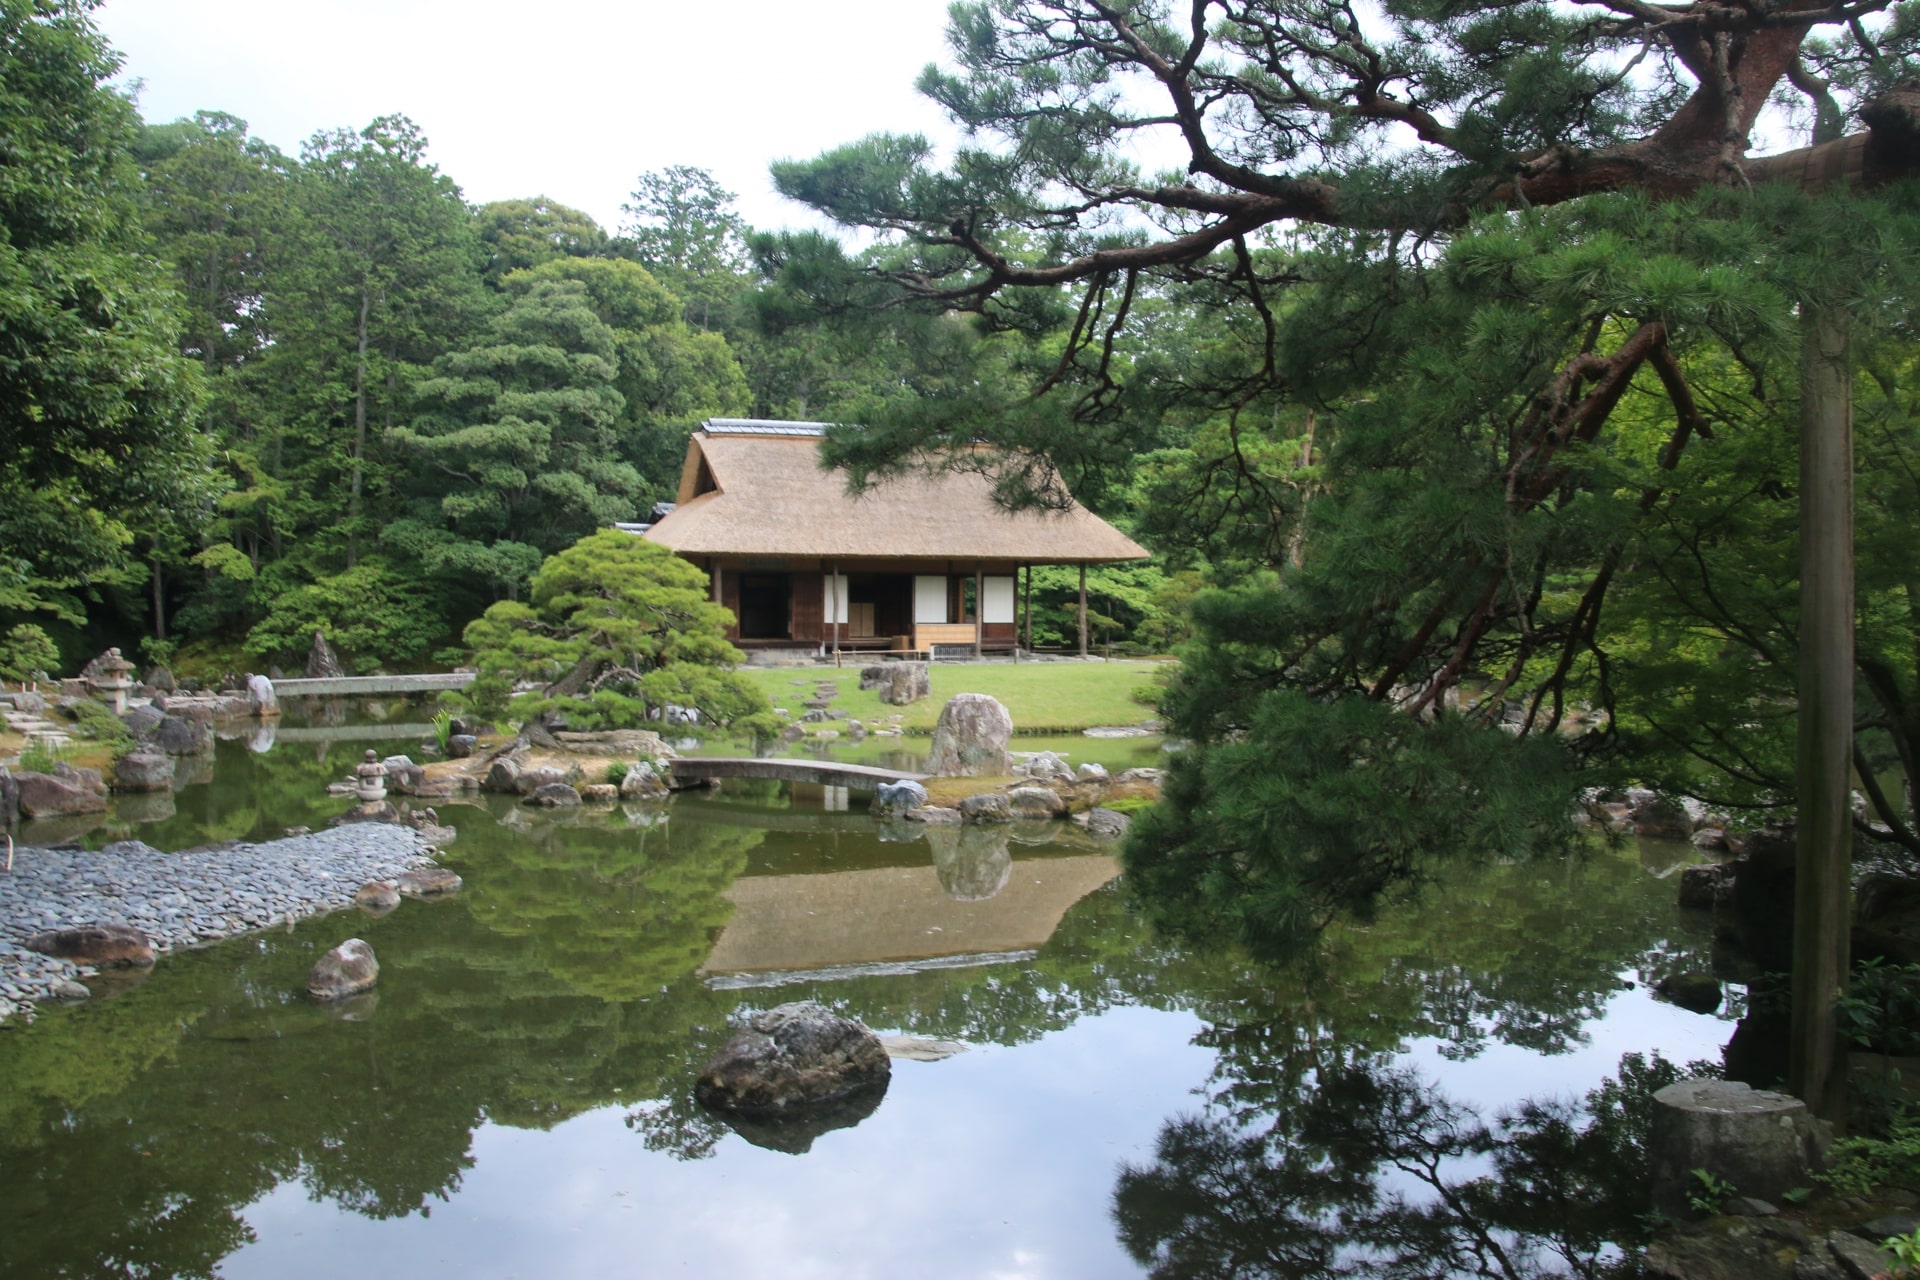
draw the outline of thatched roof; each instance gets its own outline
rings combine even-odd
[[[819,467],[822,424],[711,420],[691,439],[676,507],[644,535],[682,554],[766,557],[893,558],[1097,563],[1146,559],[1148,551],[1078,504],[1064,511],[1010,513],[993,504],[988,477],[964,472],[917,473],[880,482],[858,498],[847,493],[845,472]]]

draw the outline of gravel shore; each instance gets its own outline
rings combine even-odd
[[[16,850],[11,873],[0,869],[0,1022],[19,1014],[31,1019],[34,1001],[55,997],[63,985],[94,973],[92,968],[25,949],[25,939],[39,931],[90,923],[127,923],[146,932],[156,953],[203,944],[350,906],[355,891],[368,880],[389,879],[407,870],[433,864],[421,834],[403,825],[364,823],[252,845],[240,844],[165,854],[137,841],[119,842],[96,852],[28,847]]]

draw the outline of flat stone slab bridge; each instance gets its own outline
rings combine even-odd
[[[476,678],[472,671],[405,675],[322,677],[290,677],[272,682],[276,692],[280,697],[379,695],[403,695],[464,688]]]
[[[824,761],[783,758],[746,758],[678,757],[670,762],[675,779],[743,779],[788,781],[872,791],[883,784],[904,781],[924,781],[929,775],[875,767]]]

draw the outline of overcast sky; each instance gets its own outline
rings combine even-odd
[[[807,211],[776,196],[766,174],[770,160],[806,157],[874,131],[919,132],[945,142],[957,136],[936,107],[913,92],[913,80],[927,61],[945,61],[945,0],[733,0],[722,3],[668,3],[663,0],[549,0],[544,5],[487,0],[309,0],[272,4],[231,0],[106,0],[96,19],[124,59],[123,80],[141,80],[141,114],[157,124],[209,108],[241,116],[257,135],[292,153],[318,129],[364,126],[380,114],[405,113],[426,131],[433,159],[473,203],[539,195],[585,210],[612,231],[638,174],[678,163],[705,167],[739,197],[739,209],[752,226],[770,228],[808,223]]]

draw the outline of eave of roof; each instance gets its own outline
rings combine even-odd
[[[1149,558],[1144,548],[1077,504],[1062,511],[1007,512],[993,502],[988,477],[968,471],[913,473],[879,482],[862,495],[848,494],[845,473],[818,467],[819,433],[737,429],[731,421],[720,429],[697,432],[691,441],[678,506],[643,535],[682,554],[711,556],[1013,560],[1044,563],[1115,562]],[[692,479],[703,462],[718,488],[694,495]],[[816,427],[820,424],[766,424]]]

